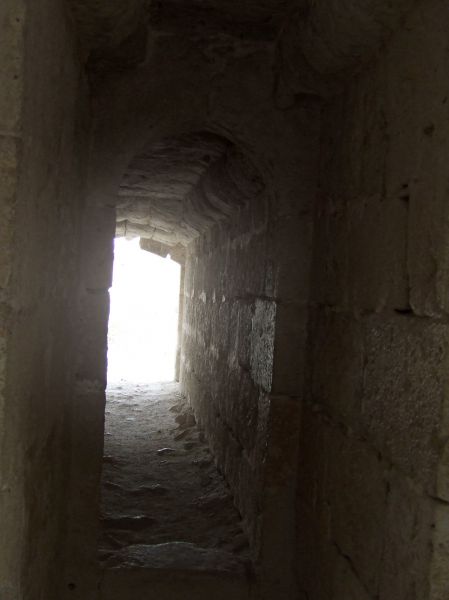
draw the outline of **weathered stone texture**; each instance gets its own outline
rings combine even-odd
[[[0,307],[0,446],[2,450],[0,457],[1,482],[0,487],[0,525],[4,538],[10,541],[8,547],[4,546],[0,551],[0,596],[10,597],[15,600],[20,592],[20,581],[22,572],[24,523],[22,508],[17,506],[20,499],[23,480],[19,475],[21,466],[19,457],[15,454],[6,460],[5,453],[12,442],[6,437],[10,435],[7,419],[9,409],[9,400],[7,388],[8,366],[8,357],[10,346],[12,313],[11,298],[11,278],[13,267],[14,222],[17,198],[18,175],[20,158],[19,124],[22,107],[21,89],[23,81],[23,24],[13,20],[22,13],[10,3],[5,3],[0,9],[0,22],[3,26],[4,34],[2,41],[2,59],[0,59]],[[9,85],[15,78],[17,83]]]
[[[181,384],[188,395],[207,434],[218,462],[236,493],[236,501],[243,513],[253,534],[257,520],[257,508],[254,504],[260,482],[256,471],[257,445],[263,443],[258,437],[260,415],[260,404],[267,401],[265,397],[271,386],[275,314],[275,301],[266,298],[265,288],[267,251],[267,232],[266,225],[254,227],[252,213],[259,210],[264,200],[261,196],[257,201],[239,210],[230,225],[213,229],[208,236],[189,247],[186,261],[184,334],[182,348]],[[245,494],[252,488],[249,497]]]
[[[440,430],[442,409],[446,400],[445,383],[449,361],[448,350],[448,328],[446,324],[404,317],[383,318],[375,317],[365,323],[366,333],[364,383],[362,395],[362,422],[368,436],[379,450],[400,469],[430,493],[436,493],[437,468],[445,436],[444,432]]]
[[[402,30],[391,39],[377,59],[324,107],[320,199],[316,206],[312,295],[314,307],[309,325],[308,394],[301,434],[298,505],[301,572],[309,598],[339,598],[341,593],[331,583],[343,556],[366,596],[387,600],[441,598],[449,592],[447,577],[442,573],[441,564],[449,559],[447,552],[447,421],[449,359],[447,315],[447,188],[444,161],[448,139],[444,122],[449,88],[438,72],[448,61],[443,23],[449,14],[442,2],[419,3]],[[312,575],[319,564],[330,581],[326,583]],[[306,556],[312,538],[319,539],[314,555]]]
[[[204,132],[170,138],[147,146],[129,165],[121,182],[117,207],[117,233],[128,237],[139,236],[143,239],[176,248],[185,246],[208,230],[216,223],[227,219],[250,198],[257,196],[261,186],[260,179],[255,171],[243,162],[243,158],[228,141],[219,136]]]
[[[94,129],[88,146],[88,98],[77,60],[76,44],[59,1],[2,0],[0,11],[0,364],[0,528],[9,545],[0,549],[0,597],[9,600],[96,599],[96,537],[106,375],[106,342],[113,235],[142,236],[142,247],[183,263],[181,380],[250,533],[258,580],[251,593],[264,600],[446,600],[449,594],[449,443],[449,319],[448,80],[447,26],[449,9],[443,0],[300,1],[162,0],[158,2],[69,0],[91,83]],[[122,595],[128,582],[117,572],[108,574],[106,593]],[[162,598],[165,591],[158,576],[139,573],[132,595],[152,581]],[[241,593],[232,580],[219,593]],[[89,178],[84,206],[86,163],[89,155]],[[173,587],[183,593],[184,580]]]
[[[71,455],[69,490],[67,547],[68,555],[64,577],[67,584],[74,589],[65,588],[69,598],[95,598],[98,566],[96,558],[98,538],[100,501],[100,482],[102,463],[104,428],[105,394],[107,369],[107,334],[109,311],[109,288],[112,282],[113,240],[116,222],[115,209],[109,206],[94,205],[85,207],[80,228],[81,246],[80,253],[79,284],[76,327],[77,337],[75,364],[75,381],[71,411],[70,435]]]
[[[60,3],[49,0],[37,6],[7,1],[1,5],[0,105],[1,325],[2,352],[0,418],[1,457],[0,528],[6,542],[0,552],[0,596],[9,599],[59,598],[64,555],[62,548],[66,527],[67,486],[69,466],[69,406],[73,390],[76,300],[78,280],[79,226],[81,216],[88,128],[86,93],[79,66],[75,58],[73,37]]]
[[[341,591],[348,582],[339,580],[343,563],[352,574],[348,579],[353,579],[355,588],[363,591],[362,597],[399,598],[425,598],[429,588],[429,573],[426,569],[431,555],[431,538],[436,506],[433,500],[422,493],[364,440],[342,426],[333,424],[322,414],[308,409],[303,412],[303,436],[300,444],[299,515],[298,532],[300,564],[300,583],[312,598],[344,598]],[[316,578],[316,564],[320,564],[320,579]]]

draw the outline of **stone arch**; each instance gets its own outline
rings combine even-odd
[[[176,365],[176,380],[180,376],[182,329],[185,303],[184,298],[185,257],[188,245],[215,227],[226,227],[237,212],[256,202],[261,221],[268,223],[267,200],[263,178],[250,159],[234,144],[224,137],[208,131],[200,131],[167,137],[146,144],[129,163],[120,182],[115,206],[117,223],[115,233],[117,237],[140,237],[140,245],[142,249],[164,257],[169,254],[172,259],[181,264],[181,287],[179,305],[178,343]]]
[[[117,234],[143,238],[164,245],[178,253],[195,239],[217,224],[225,222],[238,210],[249,202],[258,200],[261,213],[265,211],[264,183],[260,174],[242,152],[224,137],[205,131],[164,138],[157,142],[148,144],[128,165],[119,187],[117,202]]]
[[[84,267],[81,313],[85,315],[86,328],[103,326],[102,335],[81,334],[80,338],[89,338],[89,347],[80,346],[82,388],[93,390],[87,398],[78,393],[78,406],[84,405],[90,414],[92,441],[103,434],[105,368],[105,357],[108,293],[112,263],[112,242],[116,227],[116,208],[124,175],[137,157],[169,141],[196,135],[218,137],[225,150],[217,155],[223,157],[204,171],[198,186],[191,190],[193,205],[217,180],[217,171],[230,169],[239,181],[248,181],[248,171],[255,171],[263,182],[263,211],[252,210],[256,203],[237,198],[238,209],[225,217],[212,218],[191,245],[207,256],[209,246],[217,249],[232,229],[233,248],[223,248],[222,256],[212,267],[225,275],[218,284],[238,266],[234,284],[227,297],[235,299],[234,306],[216,301],[216,309],[223,318],[223,337],[234,343],[246,339],[246,347],[238,352],[230,347],[229,360],[243,375],[224,381],[226,394],[237,399],[227,410],[219,396],[220,380],[214,377],[213,389],[196,389],[195,366],[187,359],[191,354],[226,357],[225,349],[195,347],[193,336],[188,340],[182,361],[185,368],[185,389],[192,399],[197,398],[197,414],[214,398],[213,411],[203,418],[204,425],[215,432],[208,439],[221,439],[212,449],[234,490],[240,510],[246,517],[258,561],[267,567],[262,569],[268,585],[276,589],[280,580],[287,591],[294,584],[293,555],[295,531],[290,525],[293,512],[296,465],[295,457],[303,371],[303,332],[307,318],[306,302],[309,287],[302,282],[303,269],[307,272],[310,259],[311,213],[310,207],[314,194],[312,177],[316,164],[316,153],[298,142],[298,127],[305,138],[317,134],[313,118],[315,108],[280,113],[271,108],[265,113],[263,122],[255,120],[251,89],[235,92],[232,76],[225,84],[228,88],[221,96],[224,105],[217,110],[209,108],[210,73],[206,64],[197,81],[198,69],[193,70],[188,81],[152,72],[150,67],[123,76],[120,81],[105,84],[95,99],[95,127],[92,143],[87,209],[85,215]],[[94,507],[98,491],[94,470],[100,467],[91,459],[90,491],[86,489],[83,506],[73,508],[73,522],[84,522],[88,532],[95,530]],[[221,260],[252,241],[246,223],[259,240],[241,262],[234,256],[232,265]],[[252,423],[252,434],[231,428],[229,420]],[[220,337],[215,323],[209,323],[198,339],[210,341],[212,332]],[[82,555],[87,533],[74,532],[74,543]],[[235,324],[246,323],[238,339],[234,334]],[[223,413],[221,424],[212,414],[218,407]],[[301,255],[302,268],[297,268],[295,254]],[[240,410],[238,399],[241,389],[245,397]],[[247,411],[241,421],[236,416],[239,410]],[[246,285],[247,274],[258,275]],[[215,297],[211,289],[206,291],[207,298]],[[138,89],[139,93],[130,96],[129,89]],[[253,66],[252,59],[245,63],[245,69]],[[296,348],[293,363],[291,357],[291,347]],[[251,196],[258,187],[250,184]],[[267,361],[264,348],[271,349]],[[84,438],[79,440],[79,446],[86,446]],[[78,480],[87,479],[83,471]],[[280,552],[280,544],[287,546]]]

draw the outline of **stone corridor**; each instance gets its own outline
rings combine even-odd
[[[162,544],[172,542],[184,542],[204,548],[220,549],[248,559],[248,543],[242,531],[228,486],[217,471],[203,435],[196,425],[193,413],[180,393],[178,384],[167,383],[142,385],[125,382],[108,388],[106,409],[105,448],[102,481],[102,508],[103,532],[101,545],[102,555],[110,562],[112,553],[131,544]]]
[[[449,594],[449,101],[448,3],[443,0],[42,0],[0,0],[0,537],[0,600],[302,600],[448,600]],[[175,385],[151,389],[111,389],[107,402],[107,344],[114,238],[139,239],[141,250],[172,259],[180,265],[179,325]]]
[[[234,581],[233,594],[243,598],[248,598],[251,578],[251,561],[247,539],[242,529],[239,515],[233,504],[231,493],[223,478],[217,471],[203,435],[198,428],[192,411],[179,391],[177,383],[135,384],[124,381],[108,387],[105,430],[105,452],[103,461],[100,558],[105,574],[103,582],[121,577],[127,586],[135,588],[140,597],[146,592],[145,586],[137,589],[136,570],[143,577],[159,577],[160,593],[174,599],[176,593],[167,583],[164,591],[161,574],[180,572],[185,578],[193,577],[198,587],[205,586],[201,596],[207,598],[214,594],[213,585],[219,586],[222,578]],[[178,591],[180,599],[184,597],[185,588]]]

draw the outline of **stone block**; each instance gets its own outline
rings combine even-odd
[[[400,469],[433,494],[435,490],[439,457],[442,451],[440,440],[440,421],[447,399],[447,388],[449,357],[449,327],[445,323],[403,315],[387,318],[374,315],[364,320],[365,353],[364,360],[364,386],[362,404],[362,421],[369,436],[376,447]]]
[[[260,386],[266,391],[270,391],[272,383],[273,355],[275,328],[277,326],[276,305],[274,301],[268,300],[257,299],[255,303],[254,313],[252,317],[251,336],[251,374],[255,383]]]
[[[399,197],[385,199],[379,195],[374,196],[358,196],[343,203],[330,197],[321,200],[315,224],[314,272],[312,276],[314,284],[314,297],[319,303],[344,307],[352,307],[354,311],[369,310],[379,311],[388,306],[398,309],[409,308],[409,298],[407,260],[408,234],[408,203]]]

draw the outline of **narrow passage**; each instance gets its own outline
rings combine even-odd
[[[132,384],[123,382],[111,385],[108,389],[105,430],[105,447],[102,486],[102,534],[100,546],[100,558],[105,566],[112,567],[134,561],[139,566],[168,566],[164,562],[227,561],[240,563],[248,559],[248,545],[229,491],[222,477],[217,471],[203,436],[196,424],[192,411],[180,393],[176,383]]]

